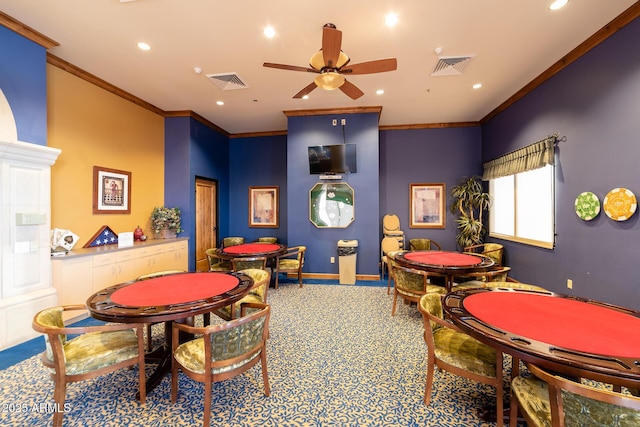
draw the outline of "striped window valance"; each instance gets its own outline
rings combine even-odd
[[[488,180],[516,174],[540,168],[545,166],[554,164],[555,143],[557,139],[557,135],[553,135],[535,143],[512,152],[483,164],[483,173],[482,180]]]

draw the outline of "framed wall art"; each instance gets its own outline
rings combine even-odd
[[[131,173],[129,172],[97,166],[93,166],[93,214],[130,214],[131,210]]]
[[[253,186],[249,188],[249,227],[264,228],[279,228],[279,186]]]
[[[410,183],[410,228],[445,228],[446,215],[445,208],[445,183]]]

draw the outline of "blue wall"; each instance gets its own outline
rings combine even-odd
[[[185,117],[174,117],[165,119],[165,206],[171,207],[178,206],[183,213],[182,220],[182,228],[186,230],[179,236],[189,237],[189,270],[195,270],[195,177],[209,178],[218,181],[218,207],[219,237],[229,235],[229,145],[228,138],[193,118]]]
[[[46,49],[0,25],[0,86],[12,110],[16,123],[19,140],[45,146],[47,145],[47,105],[46,74]]]
[[[547,250],[514,243],[506,243],[507,264],[511,266],[516,277],[522,281],[538,284],[552,290],[604,301],[636,309],[640,308],[640,270],[638,266],[640,251],[640,213],[625,222],[617,222],[608,218],[603,211],[592,221],[582,221],[574,212],[574,200],[581,192],[592,191],[602,201],[610,190],[617,187],[626,187],[640,197],[640,101],[640,56],[637,43],[640,38],[640,20],[637,19],[562,71],[533,92],[483,126],[483,157],[485,161],[534,142],[556,132],[567,140],[559,143],[556,158],[556,216],[557,238],[555,250]],[[573,291],[566,288],[567,279],[573,279]]]
[[[230,140],[230,188],[235,189],[229,193],[229,204],[231,212],[229,219],[229,235],[236,236],[243,236],[248,241],[252,241],[261,236],[273,236],[278,238],[280,243],[287,244],[287,226],[288,222],[287,207],[287,175],[286,171],[287,157],[287,135],[255,138],[239,138]],[[250,228],[248,224],[248,189],[252,186],[279,186],[279,228]]]
[[[339,273],[339,262],[337,258],[337,242],[342,239],[347,240],[357,239],[359,243],[356,272],[365,275],[378,274],[379,252],[379,156],[378,113],[367,113],[363,114],[327,115],[307,117],[289,117],[288,124],[287,168],[288,180],[288,241],[290,245],[307,245],[304,272],[335,274]],[[308,146],[334,144],[340,144],[344,142],[357,144],[357,173],[343,174],[343,181],[349,184],[354,190],[354,203],[355,221],[345,228],[317,228],[309,221],[309,191],[319,180],[319,175],[310,175],[308,161]],[[337,119],[339,124],[342,118],[347,118],[343,136],[342,125],[332,126],[332,120]],[[336,263],[330,264],[330,257],[336,257]]]
[[[449,212],[449,197],[450,189],[457,184],[462,177],[481,174],[481,157],[480,127],[460,127],[450,128],[380,131],[380,216],[377,221],[380,229],[383,216],[389,212],[398,215],[408,248],[409,238],[430,238],[439,243],[444,250],[456,250],[455,237],[457,233],[456,217]],[[446,229],[432,229],[410,228],[410,194],[409,183],[444,183],[446,192]]]

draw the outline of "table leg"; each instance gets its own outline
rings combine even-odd
[[[152,364],[157,364],[156,368],[146,381],[146,392],[149,393],[160,384],[165,375],[171,372],[172,358],[172,321],[164,322],[164,343],[152,352],[145,355],[145,362]],[[180,343],[193,339],[193,335],[185,333],[180,333]],[[184,319],[184,322],[193,325],[193,317]],[[137,395],[139,399],[139,393]]]

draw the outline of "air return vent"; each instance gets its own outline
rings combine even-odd
[[[434,76],[438,76],[461,75],[464,71],[470,61],[475,55],[470,55],[466,56],[446,57],[440,57],[431,75]]]
[[[221,74],[208,74],[207,77],[222,90],[231,90],[248,88],[249,86],[242,80],[240,76],[235,73],[225,73]]]

